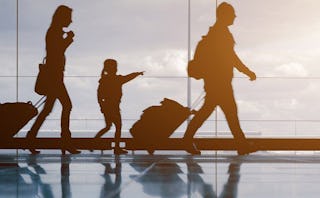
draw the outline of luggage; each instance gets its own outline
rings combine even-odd
[[[139,120],[134,124],[130,130],[131,135],[133,136],[134,140],[137,144],[142,145],[152,154],[157,146],[167,142],[168,139],[172,134],[191,114],[191,110],[188,108],[181,105],[175,101],[166,98],[162,101],[160,106],[152,106],[144,110]]]
[[[8,103],[0,104],[0,130],[1,142],[8,140],[10,140],[14,135],[18,133],[20,129],[24,127],[28,122],[38,114],[38,112],[37,108],[42,105],[44,101],[41,101],[45,98],[43,96],[35,105],[34,107],[31,102],[23,103],[24,102]]]

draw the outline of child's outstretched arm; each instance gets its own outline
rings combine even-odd
[[[144,75],[144,71],[142,72],[136,72],[129,74],[125,76],[123,76],[123,83],[126,83],[134,79],[135,78],[140,75]]]

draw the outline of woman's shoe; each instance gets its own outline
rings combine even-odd
[[[258,146],[251,142],[246,142],[244,143],[240,143],[237,153],[239,154],[237,155],[247,155],[251,153],[255,152],[259,150]]]

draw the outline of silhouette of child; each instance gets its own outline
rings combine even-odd
[[[124,76],[115,74],[117,73],[117,64],[116,60],[111,59],[107,59],[104,63],[104,67],[102,71],[100,81],[99,79],[98,96],[98,102],[100,106],[100,109],[104,116],[106,124],[106,127],[100,130],[94,138],[99,138],[109,131],[113,123],[116,129],[115,134],[115,143],[114,154],[125,154],[128,152],[125,150],[120,148],[119,144],[120,142],[122,122],[121,121],[120,105],[122,96],[122,85],[132,80],[138,76],[144,74],[144,72],[135,72]]]

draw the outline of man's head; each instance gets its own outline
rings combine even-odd
[[[117,61],[113,59],[106,59],[104,62],[104,71],[105,71],[109,74],[116,74],[117,72]]]
[[[227,26],[232,25],[234,21],[235,17],[236,19],[235,11],[232,5],[225,2],[224,2],[220,4],[217,9],[217,21],[221,22],[222,23]]]

